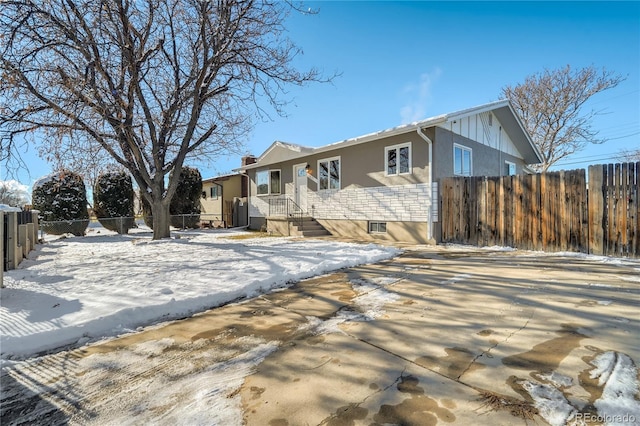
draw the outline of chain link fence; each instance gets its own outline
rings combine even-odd
[[[81,236],[86,234],[88,228],[96,228],[101,227],[122,234],[127,234],[130,229],[152,230],[153,218],[150,216],[134,217],[100,218],[95,219],[54,221],[39,221],[39,227],[41,234],[59,235],[70,234],[77,236]],[[170,225],[176,229],[196,229],[207,228],[211,229],[220,228],[226,228],[230,225],[225,222],[220,215],[212,214],[186,214],[182,215],[170,215]]]

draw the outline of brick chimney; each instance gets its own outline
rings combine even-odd
[[[257,158],[254,156],[249,154],[247,155],[242,157],[241,160],[241,166],[243,167],[248,165],[253,164],[257,162]]]

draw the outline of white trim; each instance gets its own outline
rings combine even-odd
[[[473,152],[472,148],[457,143],[453,143],[453,172],[454,176],[473,176]],[[456,158],[455,154],[456,148],[458,148],[463,151],[462,166],[462,173],[456,173]],[[469,151],[469,174],[464,174],[464,151]]]
[[[342,174],[341,170],[342,166],[341,156],[336,156],[334,157],[325,158],[317,161],[317,173],[318,185],[317,190],[320,191],[333,190],[338,189],[338,190],[342,188]],[[328,187],[324,189],[320,188],[321,183],[320,172],[320,163],[325,162],[329,163],[334,160],[338,160],[338,188],[330,188],[330,167],[328,167],[329,173],[329,179],[327,183]]]
[[[295,203],[304,211],[306,211],[306,199],[307,183],[307,179],[309,175],[307,169],[308,163],[304,162],[304,163],[295,164],[292,166],[293,180],[293,189],[294,193],[293,195]],[[298,176],[295,169],[301,170],[304,174],[304,176]],[[299,180],[298,182],[299,177],[304,179],[304,184],[298,186]]]
[[[413,170],[412,161],[412,142],[405,142],[407,143],[398,144],[385,147],[384,154],[384,162],[385,176],[391,176],[408,175],[412,174]],[[406,147],[409,149],[408,162],[408,172],[400,172],[400,165],[399,158],[400,160],[399,149]],[[396,150],[396,173],[390,174],[388,171],[388,152],[392,150]]]
[[[282,195],[282,176],[281,169],[265,169],[256,171],[255,175],[256,191],[256,196],[260,197],[264,196],[275,195]],[[267,172],[267,193],[259,194],[258,174],[263,172]],[[279,183],[279,193],[272,193],[271,182],[271,172],[279,172],[280,176]]]

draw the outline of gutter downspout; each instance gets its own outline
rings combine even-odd
[[[250,208],[251,186],[251,181],[248,173],[246,169],[242,170],[239,174],[244,178],[246,178],[247,188],[247,221],[247,225],[241,228],[245,228],[250,229],[250,214],[249,216]],[[241,183],[241,189],[242,187],[242,181]]]
[[[423,133],[421,128],[419,125],[416,130],[418,135],[428,144],[429,168],[429,174],[428,185],[430,193],[429,197],[430,201],[427,223],[427,239],[428,243],[436,245],[435,239],[433,237],[433,220],[432,216],[433,202],[433,190],[432,186],[433,182],[433,175],[432,146],[432,142],[430,138]]]

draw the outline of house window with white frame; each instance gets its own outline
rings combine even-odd
[[[509,176],[516,175],[516,164],[512,162],[508,161],[505,161],[505,167],[504,174],[505,176]]]
[[[281,175],[280,170],[264,170],[256,172],[257,195],[277,195],[281,194]]]
[[[390,176],[411,173],[411,142],[403,144],[385,147],[385,175]]]
[[[472,150],[469,148],[458,144],[454,144],[453,150],[454,156],[453,155],[454,165],[454,175],[465,176],[472,176]]]
[[[341,185],[340,183],[341,179],[340,157],[335,157],[318,161],[318,190],[340,189]]]
[[[210,188],[210,197],[213,199],[217,199],[219,195],[218,196],[219,186],[215,184]]]

